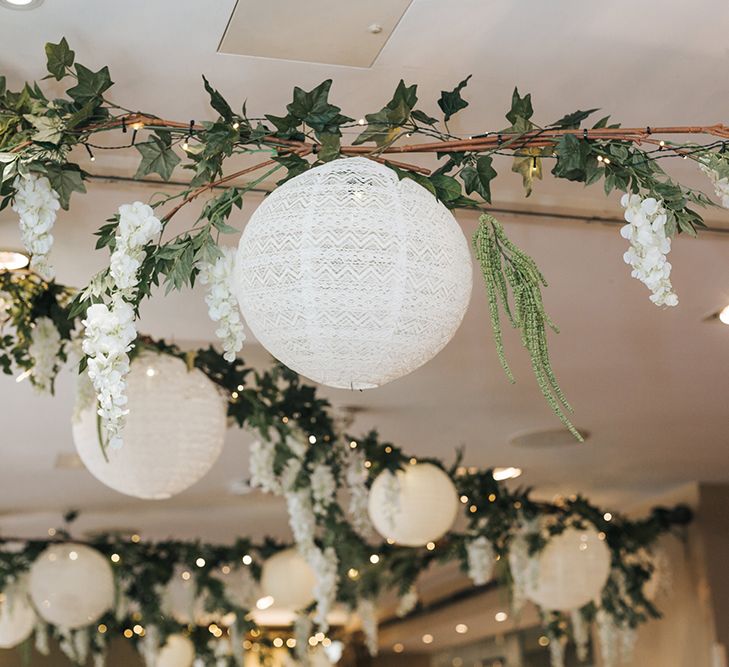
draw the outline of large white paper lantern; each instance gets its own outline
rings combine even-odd
[[[420,463],[407,466],[394,475],[388,471],[383,472],[373,481],[368,502],[369,515],[376,530],[383,536],[405,546],[422,546],[443,536],[452,526],[458,510],[458,496],[453,482],[441,468],[429,463]]]
[[[168,637],[166,642],[160,650],[156,660],[155,667],[191,667],[195,658],[195,650],[194,645],[190,639],[180,634],[173,634]]]
[[[430,192],[410,179],[399,180],[394,171],[367,158],[339,159],[301,174],[274,190],[256,210],[244,230],[237,253],[234,280],[242,312],[255,336],[272,355],[294,370],[322,384],[340,388],[363,389],[379,386],[412,372],[436,355],[454,335],[468,306],[473,280],[468,244],[455,218]]]
[[[551,538],[544,549],[538,556],[534,576],[527,580],[526,593],[529,598],[543,608],[549,610],[567,611],[577,609],[599,597],[609,575],[611,560],[610,552],[606,543],[594,528],[579,529],[569,528],[560,534]]]
[[[118,449],[107,448],[105,460],[99,441],[97,418],[94,405],[87,407],[73,423],[73,436],[78,454],[91,474],[106,485],[122,493],[146,499],[162,499],[171,497],[196,483],[210,470],[222,451],[226,429],[227,402],[215,384],[198,369],[190,370],[181,359],[166,354],[144,353],[132,362],[127,388],[129,413],[123,435],[124,445]]]
[[[4,590],[0,606],[0,649],[10,649],[24,642],[31,634],[37,622],[37,616],[26,593],[17,585],[11,585]]]
[[[316,584],[316,578],[313,570],[302,555],[294,547],[280,551],[264,562],[261,575],[261,593],[264,598],[270,597],[274,600],[268,602],[272,608],[297,611],[306,607],[314,601],[314,588]]]
[[[29,575],[29,592],[33,603],[40,616],[49,623],[68,629],[75,629],[97,621],[113,605],[115,589],[112,570],[107,559],[97,551],[83,544],[65,543],[51,545],[41,553],[31,567]]]

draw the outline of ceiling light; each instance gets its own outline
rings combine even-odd
[[[501,481],[518,478],[522,473],[522,469],[515,467],[497,467],[493,469],[493,478],[497,481]]]
[[[274,603],[274,599],[271,595],[265,596],[257,600],[256,607],[260,610],[264,610],[270,608]]]
[[[43,0],[0,0],[0,5],[10,9],[23,10],[34,9],[42,4]]]
[[[25,268],[29,263],[29,257],[24,253],[12,250],[0,250],[0,270],[7,270],[11,271]]]
[[[729,325],[729,305],[728,305],[722,310],[721,310],[718,316],[720,321],[725,324]]]

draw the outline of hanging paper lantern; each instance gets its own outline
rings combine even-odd
[[[314,588],[316,584],[315,573],[302,555],[294,548],[288,548],[274,555],[264,562],[261,575],[261,592],[262,596],[259,607],[265,609],[268,605],[272,608],[296,611],[303,609],[314,601]]]
[[[301,174],[274,190],[255,211],[242,235],[236,259],[235,284],[241,309],[251,330],[268,351],[287,366],[320,383],[338,388],[361,389],[376,387],[406,375],[430,360],[447,344],[459,326],[470,300],[472,271],[468,244],[454,216],[427,190],[410,179],[400,180],[393,170],[366,158],[338,159]]]
[[[209,471],[221,453],[225,439],[227,403],[215,384],[198,369],[190,370],[181,359],[167,354],[144,353],[133,361],[128,378],[128,403],[129,413],[123,434],[124,444],[120,449],[106,448],[107,461],[100,445],[98,431],[98,417],[93,406],[88,406],[73,423],[73,436],[77,451],[84,464],[94,477],[116,491],[144,499],[164,499],[181,492],[197,482]]]
[[[155,667],[191,667],[195,658],[195,649],[194,645],[190,639],[180,634],[173,634],[168,637],[166,642],[159,652],[156,662]]]
[[[53,544],[40,554],[31,567],[29,575],[29,590],[32,601],[40,616],[49,623],[67,629],[75,629],[94,622],[113,606],[114,598],[114,583],[112,570],[106,558],[94,549],[80,543]]]
[[[591,601],[599,597],[609,576],[611,557],[608,546],[595,529],[589,528],[582,530],[568,528],[562,533],[551,538],[544,549],[537,557],[535,574],[527,580],[526,593],[529,598],[543,608],[549,610],[568,611],[580,608]]]
[[[37,622],[37,616],[26,594],[19,585],[11,585],[4,590],[0,605],[0,649],[10,649],[24,642],[31,634]]]
[[[369,515],[377,531],[383,536],[405,546],[422,546],[439,539],[451,528],[458,510],[458,496],[453,482],[441,468],[429,463],[408,465],[394,475],[388,471],[382,472],[374,481],[370,490],[368,506]]]

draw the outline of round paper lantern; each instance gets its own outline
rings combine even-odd
[[[115,592],[112,570],[106,558],[94,549],[80,543],[53,544],[40,554],[31,567],[29,575],[29,590],[31,599],[40,616],[49,623],[68,629],[75,629],[94,622],[113,605]]]
[[[195,658],[195,650],[194,645],[190,639],[180,634],[173,634],[168,637],[164,646],[160,650],[156,662],[155,667],[191,667]]]
[[[600,596],[609,575],[611,558],[608,546],[594,528],[581,529],[569,528],[560,534],[551,538],[544,549],[537,557],[535,576],[528,580],[526,588],[527,597],[545,609],[564,611],[578,609]]]
[[[368,502],[369,515],[376,530],[383,536],[405,546],[422,546],[441,537],[451,528],[458,510],[458,496],[453,482],[441,468],[429,463],[421,463],[407,466],[394,475],[388,471],[382,473],[373,481]]]
[[[454,335],[469,303],[472,283],[472,270],[468,244],[455,218],[430,192],[410,179],[399,180],[394,171],[367,158],[338,159],[303,173],[274,190],[256,210],[244,230],[237,253],[234,280],[241,309],[253,334],[272,355],[294,370],[322,384],[340,388],[363,389],[379,386],[412,372],[436,355]]]
[[[83,410],[73,426],[73,437],[79,456],[92,475],[106,485],[124,494],[146,499],[162,499],[171,497],[196,483],[210,470],[222,451],[226,430],[227,403],[215,384],[198,369],[189,370],[181,359],[165,354],[144,353],[135,359],[131,366],[127,389],[129,413],[123,435],[124,445],[118,449],[107,448],[105,460],[99,441],[95,404]]]
[[[37,616],[26,594],[20,590],[18,586],[10,586],[3,591],[4,595],[0,604],[0,648],[9,649],[19,645],[31,635],[37,621]]]
[[[262,597],[273,597],[272,607],[279,609],[286,609],[296,611],[307,607],[314,599],[313,591],[316,584],[316,578],[314,572],[305,559],[295,548],[288,548],[274,555],[264,562],[261,575],[261,587]]]

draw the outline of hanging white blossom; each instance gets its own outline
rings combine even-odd
[[[581,611],[577,609],[570,612],[570,617],[572,628],[572,632],[576,648],[576,653],[579,660],[583,662],[587,660],[590,637],[590,628]]]
[[[289,523],[296,543],[302,555],[306,556],[308,552],[314,545],[314,535],[316,527],[316,521],[310,497],[308,490],[298,490],[300,491],[288,492],[285,495],[289,517]]]
[[[0,290],[0,325],[4,324],[10,317],[10,310],[13,304],[13,298],[11,294],[4,290]]]
[[[369,491],[366,484],[368,477],[368,472],[365,466],[365,456],[360,450],[347,447],[346,481],[349,492],[348,512],[355,532],[364,539],[370,538],[374,530],[368,511]]]
[[[625,209],[624,218],[629,223],[621,228],[621,236],[630,241],[631,246],[624,255],[624,261],[632,267],[632,277],[637,278],[651,290],[651,301],[657,305],[678,306],[678,297],[673,291],[670,279],[671,265],[666,258],[671,249],[671,240],[667,236],[665,230],[667,215],[662,203],[651,197],[643,199],[637,194],[630,195],[624,194],[620,202]]]
[[[313,591],[316,602],[316,609],[314,620],[322,632],[327,632],[329,627],[328,616],[335,601],[338,587],[338,559],[335,551],[331,546],[323,550],[315,547],[309,549],[306,555],[307,561],[315,573],[316,583]]]
[[[357,612],[360,618],[366,646],[370,655],[374,657],[378,652],[378,626],[375,601],[368,598],[363,598],[359,600],[357,607]]]
[[[145,255],[144,248],[162,229],[161,223],[154,215],[153,209],[149,206],[140,202],[135,202],[131,204],[125,204],[119,207],[119,220],[115,237],[115,247],[111,256],[109,273],[114,282],[117,291],[126,298],[134,297],[138,283],[138,273]]]
[[[160,635],[158,627],[153,624],[145,625],[145,633],[139,643],[139,651],[144,661],[145,667],[155,667],[160,649]]]
[[[206,262],[198,264],[200,283],[209,287],[205,298],[210,319],[219,325],[216,334],[223,344],[224,358],[230,362],[234,361],[245,340],[245,334],[236,297],[231,290],[234,265],[236,251],[232,248],[226,247],[221,249],[221,256],[214,263]]]
[[[603,609],[598,609],[595,619],[601,654],[603,667],[617,667],[619,660],[619,636],[618,629],[612,616]]]
[[[712,152],[698,158],[699,167],[703,173],[707,175],[711,182],[714,188],[716,196],[721,200],[721,203],[724,208],[729,208],[729,160],[726,159],[726,154],[721,155]]]
[[[98,413],[102,419],[104,428],[109,437],[109,446],[113,448],[121,447],[123,442],[121,435],[127,410],[126,377],[129,371],[129,352],[136,337],[136,330],[134,326],[134,313],[131,305],[117,297],[109,307],[104,303],[91,305],[88,309],[83,324],[85,328],[85,338],[83,344],[84,353],[88,356],[88,374],[96,390],[98,403]]]
[[[419,599],[418,593],[416,588],[413,584],[407,591],[407,592],[400,597],[396,611],[396,615],[399,617],[405,617],[416,607]]]
[[[31,336],[31,341],[28,349],[28,353],[32,361],[31,380],[35,388],[42,392],[51,392],[54,380],[58,370],[58,357],[62,344],[61,336],[52,320],[47,317],[40,317],[36,320]]]
[[[250,446],[250,459],[249,463],[250,471],[250,486],[253,488],[259,488],[263,491],[269,493],[280,493],[281,489],[280,484],[274,471],[275,449],[275,443],[268,440],[256,440]]]
[[[334,500],[337,488],[337,483],[331,468],[327,465],[323,463],[317,463],[312,470],[309,480],[310,481],[314,512],[319,515],[325,515],[328,508]]]
[[[619,628],[620,656],[621,663],[627,665],[632,664],[637,636],[637,630],[626,624]]]
[[[533,522],[524,522],[512,539],[509,548],[508,561],[512,579],[512,607],[515,614],[520,614],[526,600],[527,592],[536,582],[538,567],[538,559],[529,554],[528,535],[538,531],[538,526]]]
[[[53,237],[50,233],[56,219],[56,212],[60,207],[58,194],[52,189],[50,182],[46,176],[29,175],[16,177],[13,185],[16,191],[14,200],[13,209],[19,216],[19,223],[22,241],[25,248],[31,256],[30,267],[44,280],[48,281],[54,279],[55,271],[49,262],[48,257],[53,244]]]
[[[40,620],[35,629],[35,648],[38,653],[44,656],[48,656],[50,652],[49,641],[49,632],[48,625]]]
[[[311,635],[313,626],[312,621],[308,615],[302,613],[297,616],[294,625],[294,638],[296,642],[295,649],[295,654],[298,660],[306,664],[308,657],[308,653],[309,639]]]
[[[566,637],[551,636],[549,644],[550,663],[551,667],[565,667],[565,659]]]
[[[492,544],[484,535],[466,542],[466,547],[468,567],[468,575],[476,586],[482,585],[486,583],[492,578],[494,566],[496,561],[496,555]]]

